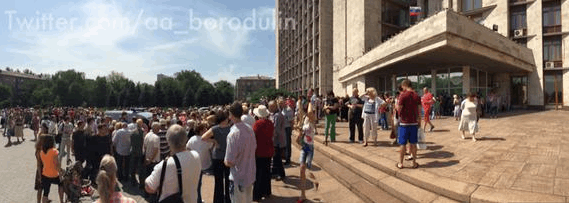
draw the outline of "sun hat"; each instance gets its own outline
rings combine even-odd
[[[269,113],[267,107],[264,105],[259,105],[258,107],[253,110],[254,115],[255,115],[260,118],[264,118],[269,116]]]

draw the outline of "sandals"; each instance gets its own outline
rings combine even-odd
[[[415,162],[411,168],[413,169],[417,169],[420,165],[419,164]],[[401,163],[397,163],[396,166],[398,169],[402,169],[404,168],[402,164]]]
[[[401,163],[397,163],[396,166],[398,169],[403,169],[404,168],[402,164]]]
[[[406,161],[410,161],[414,159],[415,158],[411,155],[410,155],[406,157],[405,158]]]

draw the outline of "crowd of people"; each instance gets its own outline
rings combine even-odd
[[[324,145],[336,141],[336,121],[348,121],[350,142],[355,143],[355,135],[358,128],[358,141],[364,147],[377,144],[378,129],[390,130],[394,145],[400,145],[400,158],[397,167],[404,168],[404,160],[412,161],[411,169],[419,167],[416,161],[417,146],[422,132],[434,131],[435,126],[429,121],[447,113],[447,104],[453,104],[455,117],[460,120],[458,129],[465,140],[465,132],[469,133],[473,142],[478,129],[478,121],[484,112],[490,112],[493,118],[498,107],[497,97],[492,93],[487,100],[471,93],[463,100],[455,94],[451,103],[440,96],[435,98],[426,86],[420,98],[409,80],[404,80],[395,95],[391,96],[387,93],[379,93],[373,88],[367,88],[362,96],[355,87],[351,97],[337,98],[332,91],[323,98],[316,96],[313,89],[297,98],[275,98],[254,104],[236,102],[230,105],[206,108],[174,109],[149,108],[145,110],[152,114],[152,118],[137,116],[129,117],[125,111],[117,120],[95,108],[15,108],[2,110],[2,124],[8,140],[7,146],[25,141],[23,134],[24,126],[34,130],[35,154],[37,161],[36,188],[38,202],[50,202],[47,198],[52,184],[58,185],[60,202],[63,202],[65,188],[62,188],[63,162],[70,166],[80,166],[80,173],[74,175],[71,181],[83,183],[88,180],[100,195],[98,202],[135,202],[115,190],[117,182],[138,187],[149,200],[167,201],[202,202],[201,188],[203,174],[214,175],[213,203],[261,201],[272,196],[271,181],[281,181],[286,179],[285,167],[291,164],[292,144],[297,143],[300,149],[300,175],[301,180],[299,202],[304,202],[308,179],[318,188],[318,180],[310,170],[314,153],[314,136],[318,134],[316,125],[319,119],[324,117]],[[14,136],[17,142],[12,142]]]

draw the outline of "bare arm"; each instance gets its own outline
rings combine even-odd
[[[203,134],[201,138],[203,141],[209,140],[207,139],[213,138],[214,134],[211,128],[205,133],[204,132],[204,136]]]

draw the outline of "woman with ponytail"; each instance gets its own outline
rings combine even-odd
[[[123,196],[120,191],[115,191],[117,180],[117,167],[115,159],[111,156],[107,154],[102,159],[100,165],[99,172],[97,176],[96,181],[98,186],[97,190],[98,190],[100,197],[96,202],[99,203],[136,203],[136,201],[130,198]]]

